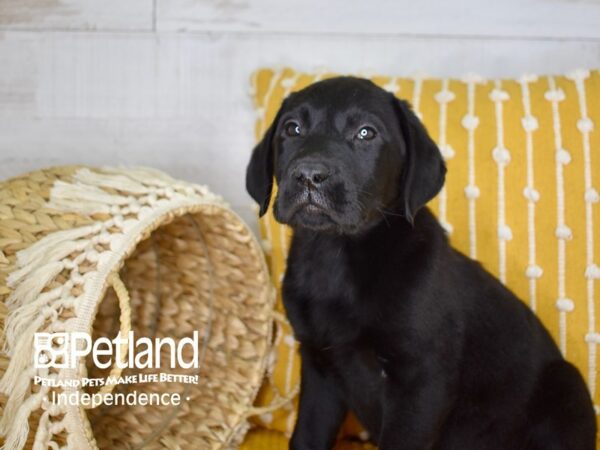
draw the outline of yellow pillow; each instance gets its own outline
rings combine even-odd
[[[600,72],[579,70],[565,76],[526,76],[513,80],[484,80],[474,75],[460,79],[421,79],[375,76],[370,78],[377,84],[410,102],[439,146],[449,168],[445,188],[429,205],[448,232],[454,246],[479,261],[531,307],[550,331],[567,359],[576,364],[588,383],[598,414],[600,402],[597,374],[597,346],[600,342],[600,285],[600,86]],[[270,124],[285,96],[331,74],[305,74],[288,69],[276,70],[264,69],[253,75],[254,97],[258,115],[256,136],[259,140]],[[283,325],[277,334],[275,360],[258,402],[265,405],[294,393],[298,383],[300,362],[290,325]],[[273,281],[278,289],[284,272],[290,234],[289,229],[277,223],[269,212],[259,222],[264,240]],[[294,426],[296,401],[273,413],[265,413],[259,420],[263,426],[289,434]],[[276,307],[283,312],[280,298]]]

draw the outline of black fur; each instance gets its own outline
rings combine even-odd
[[[529,449],[594,450],[596,423],[591,400],[579,371],[563,359],[546,329],[525,305],[477,263],[450,247],[444,232],[425,205],[443,186],[445,167],[439,151],[409,106],[366,80],[344,77],[320,82],[288,97],[263,141],[255,148],[247,173],[248,192],[260,203],[262,215],[268,207],[274,175],[280,188],[274,203],[275,218],[295,229],[283,286],[284,306],[301,346],[302,366],[300,409],[297,423],[290,445],[291,449],[331,449],[340,425],[348,410],[353,411],[382,450],[480,450]]]

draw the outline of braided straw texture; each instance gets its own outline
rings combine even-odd
[[[0,184],[0,322],[3,332],[0,338],[0,412],[0,442],[5,450],[34,449],[215,449],[236,448],[247,430],[253,402],[264,375],[271,346],[273,294],[261,249],[250,231],[220,198],[209,192],[205,187],[178,181],[152,169],[130,169],[62,167],[33,172]],[[85,332],[111,339],[119,332],[121,319],[129,318],[136,337],[183,339],[197,330],[200,338],[200,369],[170,368],[168,352],[161,352],[161,369],[123,368],[122,376],[167,372],[198,376],[198,384],[168,383],[116,384],[112,393],[180,393],[182,401],[179,406],[99,406],[93,409],[51,403],[52,394],[77,391],[96,392],[98,387],[50,387],[34,384],[34,377],[72,379],[108,377],[112,370],[100,370],[88,361],[78,361],[77,369],[36,368],[33,363],[34,332]],[[119,299],[129,299],[128,308],[119,308]],[[192,356],[184,354],[185,362]]]

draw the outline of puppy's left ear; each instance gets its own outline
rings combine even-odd
[[[409,222],[413,223],[417,211],[436,195],[441,189],[445,181],[446,167],[439,148],[431,138],[423,125],[406,101],[395,99],[395,107],[406,148],[406,152],[401,177],[401,191],[405,216]]]
[[[274,166],[274,159],[273,140],[279,117],[279,112],[273,122],[265,134],[263,138],[255,147],[246,171],[246,188],[251,197],[260,205],[259,216],[263,216],[268,208],[270,201],[273,184]]]

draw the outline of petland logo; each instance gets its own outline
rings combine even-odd
[[[199,338],[197,329],[191,338],[187,337],[183,338],[177,343],[170,337],[152,339],[145,337],[136,339],[133,331],[129,331],[127,338],[122,338],[120,333],[112,340],[105,337],[100,337],[93,342],[89,334],[82,332],[61,332],[51,333],[39,332],[34,334],[34,368],[76,369],[79,359],[87,357],[91,353],[94,365],[102,370],[117,365],[120,369],[131,368],[143,369],[148,368],[161,368],[161,354],[164,348],[170,352],[170,369],[179,368],[187,369],[199,367]],[[127,349],[127,355],[124,359],[124,349]],[[186,353],[188,361],[183,357]]]

